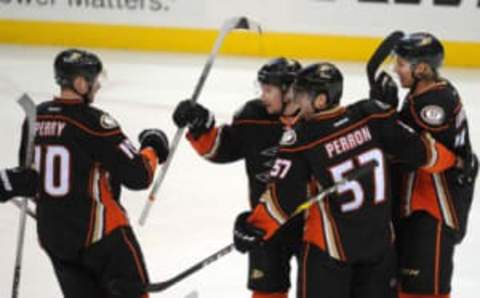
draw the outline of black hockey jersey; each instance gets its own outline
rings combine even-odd
[[[408,94],[400,112],[400,119],[418,132],[426,131],[458,156],[466,160],[472,151],[466,114],[458,93],[454,87],[447,81],[442,80],[420,94]],[[463,230],[466,224],[466,220],[470,202],[466,202],[469,198],[457,195],[456,184],[457,173],[454,168],[444,172],[432,174],[418,171],[408,172],[403,172],[402,197],[402,206],[401,215],[408,216],[416,211],[425,211],[455,230]]]
[[[304,240],[314,244],[334,258],[341,261],[350,261],[367,260],[382,255],[392,242],[391,225],[391,209],[389,172],[390,156],[414,167],[426,166],[425,170],[437,171],[453,164],[455,157],[446,148],[425,136],[419,136],[409,127],[398,122],[395,110],[377,101],[365,100],[347,107],[341,107],[325,112],[320,113],[311,121],[298,123],[294,129],[286,132],[282,138],[278,156],[270,174],[275,180],[269,186],[249,220],[266,231],[267,240],[286,221],[296,208],[308,198],[306,183],[314,176],[320,190],[340,181],[349,173],[370,163],[378,164],[370,173],[342,185],[337,193],[314,205],[309,209],[304,234]]]
[[[56,99],[37,106],[37,125],[35,143],[35,155],[34,164],[40,175],[39,193],[37,200],[37,229],[41,245],[49,251],[61,256],[67,257],[76,255],[85,247],[92,245],[117,228],[129,224],[126,213],[119,201],[120,185],[133,189],[142,189],[148,187],[151,182],[157,163],[157,157],[153,149],[148,147],[139,152],[122,132],[117,122],[105,112],[85,104],[81,101]],[[21,161],[24,154],[24,139],[27,133],[25,124],[20,152]]]
[[[286,120],[282,121],[279,116],[267,114],[268,113],[260,100],[251,100],[245,104],[243,108],[235,115],[231,124],[212,128],[209,132],[196,139],[189,134],[187,136],[192,145],[199,154],[211,161],[217,163],[228,163],[244,159],[248,179],[250,204],[252,208],[257,205],[259,199],[264,191],[269,178],[269,172],[278,149],[279,140],[284,131]]]
[[[0,170],[0,202],[2,202],[8,200],[11,196],[12,191],[13,191],[12,183],[11,183],[7,173],[6,170]]]

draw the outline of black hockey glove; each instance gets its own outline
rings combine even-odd
[[[139,134],[138,139],[141,145],[142,149],[146,147],[152,147],[155,151],[159,160],[160,164],[164,162],[167,158],[169,154],[169,144],[168,139],[166,135],[162,130],[158,129],[145,129]]]
[[[474,182],[476,178],[478,171],[478,160],[476,154],[472,153],[468,154],[467,158],[462,161],[462,165],[459,167],[457,167],[458,173],[457,177],[457,181],[458,185],[462,186],[467,185],[472,185]]]
[[[182,128],[188,125],[190,134],[196,139],[203,134],[207,132],[215,125],[215,121],[214,116],[210,111],[201,105],[188,99],[180,102],[175,109],[173,115],[173,120],[177,127]]]
[[[243,253],[247,252],[257,247],[263,243],[262,237],[264,236],[265,232],[258,228],[247,222],[248,217],[250,216],[251,212],[243,212],[237,216],[234,226],[234,245],[237,250]]]
[[[4,202],[13,197],[18,196],[33,197],[37,193],[38,185],[38,174],[35,170],[22,167],[14,168],[0,171],[0,177],[1,181],[0,190],[0,201]]]
[[[376,77],[374,84],[371,88],[370,93],[370,98],[375,99],[388,104],[396,109],[398,105],[399,101],[398,94],[398,89],[397,85],[390,75],[383,71]]]

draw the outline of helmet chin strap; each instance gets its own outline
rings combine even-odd
[[[418,63],[419,62],[416,63],[411,63],[411,68],[410,66],[411,74],[411,75],[413,79],[413,83],[410,89],[411,92],[415,90],[420,80],[425,79],[429,79],[420,77],[415,74],[415,68],[417,67]],[[437,69],[436,69],[429,65],[433,75],[432,79],[435,81],[437,81],[439,77]]]
[[[277,114],[281,116],[287,116],[284,114],[287,106],[286,96],[288,92],[288,88],[284,86],[282,86],[280,90],[281,90],[281,108],[279,113]]]
[[[82,98],[83,102],[87,105],[91,104],[93,101],[91,94],[93,87],[91,83],[88,83],[88,89],[86,93],[85,94],[81,94],[75,87],[76,86],[72,86],[72,90],[79,96]]]

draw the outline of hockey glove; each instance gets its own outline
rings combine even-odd
[[[370,98],[375,99],[388,104],[396,109],[398,105],[399,101],[398,94],[398,89],[397,85],[390,75],[383,71],[376,77],[373,87],[372,87],[370,91]]]
[[[0,201],[4,202],[13,197],[18,196],[33,197],[37,193],[38,185],[38,174],[35,170],[22,167],[14,168],[0,171],[0,177],[1,181],[0,188]]]
[[[476,178],[478,171],[478,161],[477,156],[473,153],[470,154],[468,154],[468,157],[462,161],[462,166],[461,164],[458,168],[457,166],[458,173],[457,178],[457,184],[461,186],[468,185],[472,185],[474,182]]]
[[[150,147],[154,149],[156,153],[159,160],[159,163],[163,163],[167,158],[169,154],[169,144],[168,139],[166,135],[162,130],[158,129],[146,129],[141,132],[138,137],[142,149],[146,147]]]
[[[210,111],[201,105],[188,99],[180,102],[175,109],[173,116],[173,120],[177,127],[182,128],[188,125],[189,131],[194,138],[197,139],[203,134],[207,132],[215,125],[215,121],[214,116]]]
[[[251,212],[243,212],[237,216],[234,226],[234,245],[237,250],[243,253],[247,252],[257,247],[263,243],[262,237],[265,235],[264,231],[247,222],[249,215],[250,217]]]

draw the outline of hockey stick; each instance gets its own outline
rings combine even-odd
[[[197,101],[212,66],[224,41],[225,37],[232,31],[238,29],[254,30],[261,34],[261,29],[260,25],[245,17],[236,17],[226,20],[221,28],[212,50],[207,60],[193,93],[191,99],[194,103]],[[169,155],[163,166],[159,175],[156,179],[147,201],[142,211],[139,221],[140,225],[144,225],[160,187],[165,177],[168,170],[185,128],[178,128],[175,134],[171,146]]]
[[[366,70],[369,83],[370,87],[374,86],[376,72],[380,66],[390,54],[399,40],[404,37],[404,33],[401,31],[394,31],[385,38],[377,48],[370,58],[367,64]]]
[[[9,202],[13,203],[15,206],[22,210],[23,206],[23,202],[15,199],[15,198],[9,201]],[[27,203],[27,208],[26,213],[32,218],[36,220],[36,215],[35,211],[30,208]]]
[[[28,127],[28,132],[26,148],[26,154],[24,164],[27,167],[32,167],[33,163],[33,156],[34,152],[33,150],[36,126],[36,107],[31,98],[27,94],[23,94],[18,102],[24,111],[26,115]],[[16,254],[12,290],[12,298],[17,298],[20,281],[22,259],[27,216],[27,209],[28,205],[27,198],[22,198],[19,228],[17,240],[17,247]]]
[[[192,266],[184,271],[169,279],[165,281],[149,284],[146,288],[146,292],[159,292],[164,290],[170,287],[186,278],[196,272],[204,268],[214,262],[233,251],[234,247],[234,244],[230,244],[211,255]]]
[[[306,210],[316,203],[322,201],[325,197],[337,191],[339,187],[350,181],[354,180],[372,171],[378,164],[376,161],[374,161],[348,174],[341,180],[330,187],[323,190],[317,195],[298,206],[293,213],[289,216],[276,233],[280,233],[281,227],[285,227],[290,220]],[[165,281],[149,284],[146,288],[146,292],[160,292],[170,287],[221,258],[233,251],[234,244],[229,244],[223,248],[189,268],[175,276]]]

